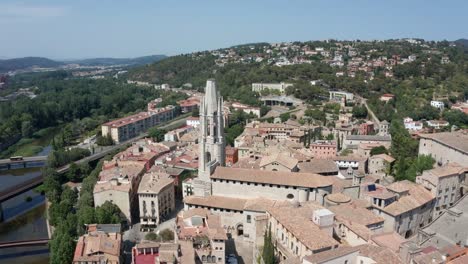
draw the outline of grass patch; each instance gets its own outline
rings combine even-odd
[[[42,151],[43,147],[29,144],[27,145],[23,145],[18,148],[13,154],[12,156],[22,156],[26,157],[28,156],[32,156]]]

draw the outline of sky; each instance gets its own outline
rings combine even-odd
[[[184,53],[222,48],[245,43],[320,40],[328,39],[351,40],[355,39],[368,40],[412,37],[430,40],[454,40],[468,37],[467,19],[468,1],[464,0],[366,0],[268,0],[234,0],[230,1],[222,0],[145,0],[0,0],[0,58],[11,57],[38,56],[56,59],[70,59],[100,57],[133,57],[156,54],[174,55]]]

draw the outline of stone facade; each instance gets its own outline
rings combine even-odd
[[[461,130],[463,131],[451,132],[446,132],[430,134],[420,134],[419,151],[419,155],[431,155],[435,159],[439,166],[441,166],[451,162],[457,163],[461,165],[468,164],[468,130]]]
[[[210,181],[210,176],[216,166],[225,166],[225,151],[223,102],[222,98],[217,91],[215,80],[208,80],[205,91],[205,95],[202,100],[200,110],[200,130],[201,130],[199,143],[200,147],[198,176],[197,181],[194,181],[194,194],[198,196],[210,195],[209,185]]]
[[[162,218],[166,216],[175,209],[174,185],[174,181],[168,174],[151,172],[143,175],[138,191],[139,212],[141,228],[144,229],[154,229],[162,220]]]
[[[465,174],[468,169],[454,163],[450,163],[445,166],[436,168],[431,170],[424,171],[422,175],[416,178],[416,183],[420,184],[430,191],[436,198],[436,202],[434,211],[434,215],[438,216],[446,209],[452,206],[457,201],[460,199],[462,193],[461,184],[465,179]]]

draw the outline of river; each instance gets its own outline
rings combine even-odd
[[[48,238],[46,218],[45,196],[33,189],[12,198],[2,203],[4,222],[0,223],[0,242],[40,239]],[[0,263],[46,264],[49,260],[49,251],[47,246],[29,246],[27,247],[18,247],[14,248],[0,249]],[[33,168],[24,168],[5,170],[0,170],[0,191],[34,177],[40,175],[40,166]],[[42,155],[47,154],[45,151]]]

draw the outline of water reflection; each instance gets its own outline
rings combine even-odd
[[[46,217],[45,199],[43,195],[33,189],[3,202],[2,205],[6,222],[0,223],[0,242],[40,239],[47,238],[48,236]],[[49,256],[47,246],[28,247],[20,247],[4,249],[0,249],[0,263],[47,264]],[[31,178],[41,175],[40,168],[24,168],[5,171],[0,171],[0,190],[13,186]]]

